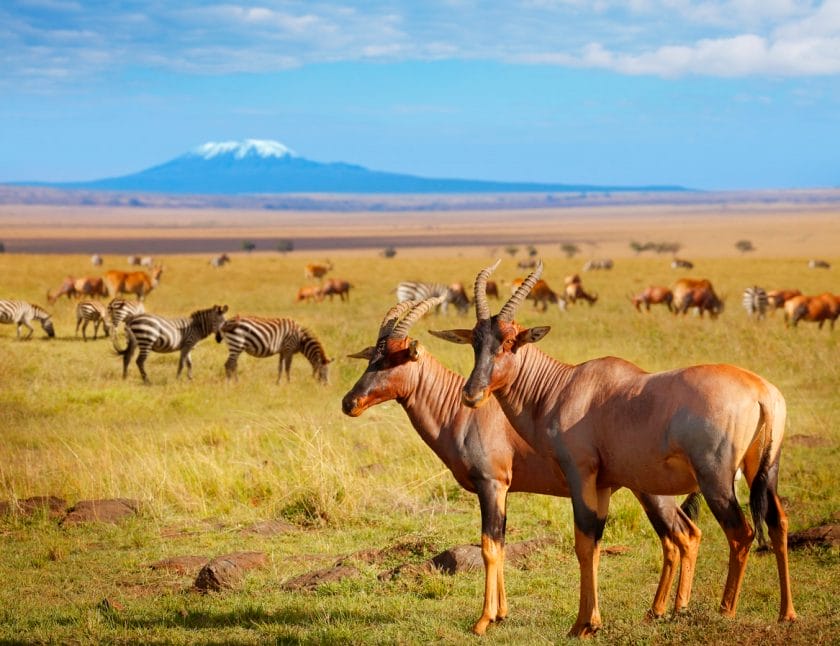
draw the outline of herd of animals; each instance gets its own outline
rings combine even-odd
[[[578,617],[568,634],[585,638],[601,627],[597,580],[600,544],[612,492],[627,486],[639,501],[661,542],[664,563],[648,616],[664,617],[674,578],[678,579],[673,611],[684,610],[690,598],[701,533],[695,523],[701,494],[724,532],[729,546],[729,566],[720,607],[723,615],[734,616],[751,544],[767,528],[778,571],[780,594],[779,621],[795,621],[787,553],[787,519],[777,492],[780,454],[786,417],[785,400],[776,387],[758,375],[732,365],[704,365],[651,374],[622,359],[602,357],[573,367],[547,356],[534,345],[550,331],[546,325],[526,328],[515,321],[516,310],[528,298],[542,311],[580,301],[596,304],[599,295],[587,292],[579,275],[568,276],[560,293],[541,280],[542,262],[524,279],[513,282],[510,296],[496,315],[491,315],[488,298],[499,298],[498,285],[489,279],[499,262],[477,274],[472,302],[462,285],[403,282],[395,289],[397,303],[385,314],[373,345],[349,356],[367,361],[367,368],[342,400],[342,411],[353,418],[384,401],[398,400],[419,435],[451,471],[460,485],[479,496],[485,581],[482,611],[472,630],[479,635],[509,612],[503,576],[507,493],[516,491],[571,497],[581,581]],[[149,352],[180,352],[178,372],[191,370],[190,350],[210,334],[229,348],[225,374],[233,378],[241,352],[260,357],[279,355],[278,381],[284,370],[288,381],[291,356],[300,351],[309,361],[318,380],[326,383],[329,360],[316,335],[289,319],[236,316],[226,320],[227,306],[215,306],[175,320],[144,312],[143,298],[159,285],[163,267],[147,264],[153,272],[107,272],[102,282],[69,280],[49,296],[112,297],[107,306],[91,297],[77,303],[77,334],[93,322],[95,339],[100,323],[122,356],[124,378],[134,351],[142,378],[148,380],[143,364]],[[430,331],[435,337],[472,346],[476,361],[467,379],[445,367],[409,333],[412,325],[432,309],[444,310],[451,305],[463,313],[475,306],[476,323],[472,329]],[[743,292],[743,305],[749,314],[758,318],[779,307],[793,326],[800,320],[834,323],[838,315],[838,298],[829,294],[807,297],[794,290],[768,290],[751,286]],[[630,300],[638,311],[659,303],[679,314],[693,308],[717,317],[724,305],[707,279],[679,279],[671,288],[651,286]],[[49,337],[55,334],[48,312],[36,304],[0,300],[0,321],[32,329],[31,320],[39,320]],[[733,485],[740,470],[749,486],[753,527],[745,521]],[[309,265],[305,277],[321,279],[333,267]],[[123,324],[127,346],[119,348],[116,329]],[[680,506],[673,496],[689,494]],[[210,261],[219,268],[231,259]]]

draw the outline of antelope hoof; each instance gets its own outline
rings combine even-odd
[[[734,609],[723,606],[720,606],[719,611],[720,614],[725,617],[733,617],[736,615],[736,611]]]
[[[567,635],[569,637],[575,637],[583,639],[593,637],[601,627],[600,624],[585,623],[580,625],[576,623],[572,628]]]
[[[473,633],[478,636],[483,636],[486,632],[491,620],[488,616],[482,616],[476,623],[473,627],[472,630]]]
[[[780,614],[778,621],[781,623],[784,622],[796,622],[798,619],[797,615],[795,611],[792,610],[784,614]]]
[[[643,621],[646,623],[650,623],[655,621],[660,620],[664,617],[664,614],[658,613],[651,608],[646,611]]]

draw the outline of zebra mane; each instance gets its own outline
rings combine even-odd
[[[317,356],[311,352],[302,352],[314,367],[318,360],[323,364],[331,362],[327,356],[322,343],[308,328],[300,327],[300,341],[301,347],[315,347],[317,350]]]

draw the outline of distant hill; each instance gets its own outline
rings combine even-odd
[[[133,174],[84,182],[62,183],[25,183],[31,185],[70,189],[124,191],[151,193],[220,195],[327,193],[332,194],[440,194],[585,192],[677,192],[687,190],[679,186],[608,186],[549,183],[503,182],[462,179],[429,178],[371,170],[361,166],[341,162],[321,163],[299,156],[278,141],[247,140],[242,142],[210,142],[172,160]]]

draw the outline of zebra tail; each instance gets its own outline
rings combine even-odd
[[[124,357],[131,345],[131,339],[128,337],[133,335],[130,329],[123,321],[123,328],[125,331],[126,338],[128,342],[124,348],[119,348],[119,325],[112,327],[111,332],[111,338],[113,347],[117,355]]]

